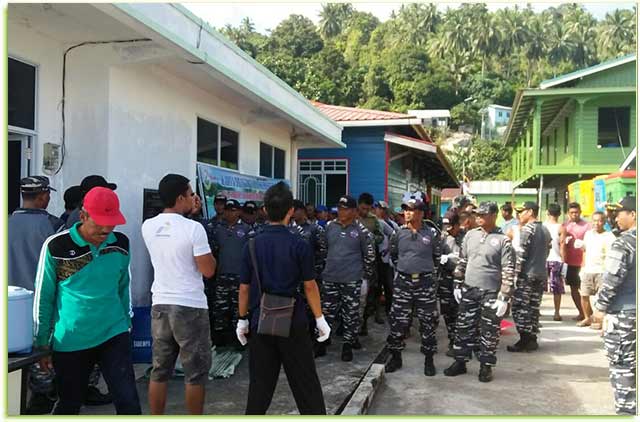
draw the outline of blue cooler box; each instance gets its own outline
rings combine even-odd
[[[8,353],[31,353],[33,342],[33,304],[34,296],[33,292],[17,286],[8,286]]]
[[[132,342],[132,355],[133,363],[152,363],[152,348],[151,325],[151,314],[150,316],[151,307],[135,307],[133,309],[134,315],[132,321],[132,332],[131,336]]]

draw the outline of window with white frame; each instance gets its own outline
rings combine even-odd
[[[285,171],[286,151],[263,142],[260,142],[260,176],[279,179],[284,179],[285,175]]]
[[[319,160],[299,160],[299,198],[306,203],[311,203],[315,205],[335,206],[341,196],[346,194],[348,190],[348,163],[346,159],[328,160],[317,159]]]
[[[239,133],[233,130],[198,117],[197,122],[197,161],[206,163],[234,170],[238,170],[238,153]]]

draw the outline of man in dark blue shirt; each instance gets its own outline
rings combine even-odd
[[[271,402],[282,363],[300,414],[327,414],[321,386],[316,371],[311,340],[308,336],[304,302],[299,292],[299,286],[303,282],[306,299],[315,317],[319,335],[318,341],[324,341],[329,337],[330,329],[322,314],[319,291],[315,280],[314,256],[310,246],[301,236],[291,233],[287,227],[293,214],[293,197],[287,185],[281,182],[266,190],[264,202],[269,222],[255,238],[255,254],[257,265],[255,271],[248,244],[243,248],[239,295],[239,318],[236,331],[239,342],[246,345],[249,332],[249,359],[250,381],[246,414],[265,414]],[[278,337],[257,333],[260,310],[260,300],[262,292],[296,299],[289,337]],[[256,276],[260,278],[260,289]]]

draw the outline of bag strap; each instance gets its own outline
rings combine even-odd
[[[256,255],[255,250],[255,239],[253,236],[249,241],[249,249],[252,262],[252,264],[258,285],[259,291],[259,296],[263,295],[262,294],[262,290],[261,283],[258,270]]]

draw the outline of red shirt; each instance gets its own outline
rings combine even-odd
[[[584,251],[582,248],[574,248],[574,241],[577,239],[583,240],[586,233],[591,229],[591,225],[583,220],[578,221],[580,222],[569,222],[565,224],[568,242],[566,243],[565,262],[571,266],[582,266]]]

